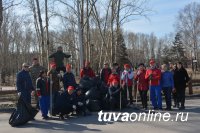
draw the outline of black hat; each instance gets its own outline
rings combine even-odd
[[[113,66],[118,66],[120,64],[116,63],[113,63]]]
[[[141,63],[137,66],[145,66],[144,63]]]
[[[76,87],[76,93],[78,91],[82,91],[82,87],[81,86],[77,86],[79,87]]]

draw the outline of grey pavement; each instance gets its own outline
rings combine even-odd
[[[188,108],[182,112],[188,113],[188,121],[186,122],[176,121],[178,122],[172,121],[165,122],[163,121],[158,122],[160,121],[147,122],[149,121],[144,122],[140,121],[134,122],[124,122],[120,121],[114,122],[99,122],[98,119],[98,114],[96,113],[90,116],[75,118],[70,118],[63,121],[61,121],[57,118],[56,118],[46,121],[41,119],[41,115],[39,112],[38,114],[35,121],[32,121],[23,126],[15,128],[11,127],[8,123],[8,121],[10,114],[8,113],[0,113],[0,133],[67,133],[75,133],[79,132],[86,133],[96,133],[94,132],[101,133],[199,133],[200,131],[200,98],[196,99],[187,100],[186,103],[186,108]],[[135,112],[139,113],[141,111],[134,108],[129,108],[129,109],[122,111],[125,112]],[[172,116],[172,119],[174,119],[177,112],[181,112],[178,110],[174,110],[169,112]]]

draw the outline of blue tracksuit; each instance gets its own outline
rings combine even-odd
[[[166,102],[167,108],[167,109],[171,109],[171,97],[172,89],[174,88],[174,84],[173,73],[169,71],[166,71],[162,73],[161,80],[161,86],[164,92]]]
[[[24,100],[28,103],[31,104],[31,91],[35,90],[34,89],[30,75],[28,71],[22,70],[21,71],[17,73],[16,81],[17,91],[22,93],[21,94],[21,95]]]
[[[160,85],[155,85],[157,86],[153,85],[155,86],[150,86],[150,95],[153,107],[156,108],[162,109],[162,102],[161,89]]]
[[[74,74],[70,72],[71,73],[66,72],[63,76],[63,79],[64,89],[67,89],[69,85],[70,86],[76,87],[77,84],[76,83]]]

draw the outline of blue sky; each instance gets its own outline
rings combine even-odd
[[[175,27],[173,26],[176,21],[176,17],[177,17],[179,11],[184,8],[184,6],[192,2],[200,2],[200,0],[149,0],[149,5],[153,11],[148,17],[150,18],[150,21],[144,18],[141,18],[137,20],[134,20],[128,23],[124,24],[123,28],[126,31],[138,32],[150,34],[150,33],[154,32],[155,35],[159,37],[162,37],[167,34],[175,31]]]

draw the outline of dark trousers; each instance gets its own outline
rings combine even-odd
[[[50,106],[50,97],[48,96],[41,96],[40,101],[39,99],[40,108],[42,115],[42,117],[47,117],[49,108]]]
[[[86,113],[86,105],[84,104],[81,106],[77,105],[76,113],[78,114],[85,113]]]
[[[66,72],[66,68],[64,66],[62,67],[57,67],[56,70],[59,74],[61,70],[62,71],[65,73]]]
[[[125,99],[127,99],[127,90],[128,90],[130,102],[131,104],[133,101],[132,90],[132,86],[128,86],[128,88],[126,84],[123,88],[123,89],[122,93]]]
[[[117,108],[118,108],[120,103],[119,102],[120,99],[117,97],[110,97],[109,101],[110,109],[113,110]]]
[[[67,104],[62,107],[60,107],[59,112],[60,112],[60,116],[66,115],[72,112],[73,112],[73,108],[71,107],[74,105],[68,104]]]
[[[24,101],[29,104],[31,104],[31,93],[29,92],[21,92],[21,96]]]
[[[147,94],[148,90],[139,90],[140,95],[142,103],[143,108],[147,108]]]
[[[177,92],[177,98],[178,98],[177,102],[178,106],[180,102],[181,103],[181,107],[184,107],[185,105],[185,92],[186,88],[184,87],[182,88],[176,88]]]
[[[177,92],[172,92],[172,94],[174,102],[174,105],[176,108],[178,100],[177,97]]]
[[[171,109],[171,98],[172,88],[170,87],[164,87],[163,90],[165,97],[165,98],[167,109]]]

